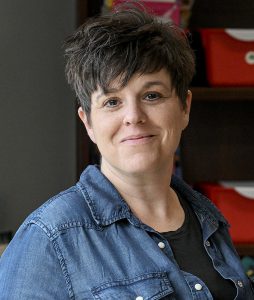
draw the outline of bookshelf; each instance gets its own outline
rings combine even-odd
[[[192,87],[193,99],[189,126],[183,134],[181,145],[181,154],[184,179],[190,183],[205,181],[234,180],[253,180],[254,176],[254,132],[253,128],[254,122],[254,88],[223,87],[219,88],[203,87]]]
[[[193,94],[194,100],[195,101],[229,101],[227,102],[234,101],[254,101],[254,87],[192,87],[191,90]]]
[[[241,256],[250,256],[254,257],[254,244],[236,244],[235,246],[237,251],[240,257]]]
[[[254,122],[254,87],[193,87],[191,90],[193,94],[193,99],[190,123],[183,135],[181,146],[181,156],[182,160],[183,176],[186,181],[192,184],[201,181],[240,180],[253,180],[254,176],[254,132],[253,128]],[[240,256],[254,256],[254,244],[235,244],[236,248]]]

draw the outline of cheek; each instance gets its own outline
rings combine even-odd
[[[166,116],[164,118],[163,122],[163,126],[166,130],[166,128],[171,131],[172,130],[174,131],[179,129],[182,128],[182,122],[181,117],[178,112],[174,112],[176,113],[170,113]]]
[[[173,126],[176,130],[181,132],[187,125],[188,121],[188,117],[184,111],[182,110],[177,110],[171,115],[171,118],[172,128]]]
[[[93,131],[94,137],[99,148],[100,147],[107,147],[107,143],[108,145],[113,142],[116,135],[119,129],[119,127],[115,121],[113,117],[111,118],[101,118],[93,129]]]
[[[179,143],[180,138],[183,130],[183,122],[182,115],[179,115],[181,114],[177,112],[174,114],[168,114],[164,120],[162,125],[162,129],[163,127],[165,131],[165,140],[171,145]]]

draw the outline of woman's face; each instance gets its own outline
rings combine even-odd
[[[174,153],[179,143],[182,130],[187,126],[189,118],[189,113],[191,101],[191,93],[189,92],[187,99],[187,108],[183,110],[182,105],[174,90],[172,90],[170,76],[163,68],[161,71],[142,75],[137,74],[133,76],[125,87],[120,88],[117,80],[112,83],[109,93],[105,94],[99,89],[92,94],[91,101],[91,109],[90,122],[88,122],[85,114],[80,107],[79,111],[79,115],[84,124],[91,139],[97,145],[102,157],[101,164],[102,171],[109,167],[112,171],[125,173],[127,175],[136,175],[145,172],[153,172],[165,168],[169,168],[172,164]]]

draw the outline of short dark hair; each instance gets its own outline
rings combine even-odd
[[[90,115],[91,105],[91,94],[100,87],[105,93],[113,80],[120,76],[122,88],[126,85],[132,76],[136,73],[142,74],[155,72],[165,68],[171,77],[172,85],[181,101],[184,108],[186,104],[186,98],[189,86],[195,71],[194,55],[187,38],[182,29],[145,11],[143,7],[129,6],[118,6],[116,10],[109,14],[95,17],[90,19],[84,24],[71,36],[65,42],[65,54],[67,58],[66,69],[66,75],[68,82],[74,89],[79,103],[88,116]]]

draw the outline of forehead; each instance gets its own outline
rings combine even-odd
[[[124,75],[119,75],[116,79],[112,80],[108,86],[104,87],[100,87],[96,90],[98,91],[99,90],[103,93],[105,94],[113,92],[119,91],[127,87],[127,88],[138,87],[142,88],[151,86],[152,85],[163,85],[167,87],[167,88],[171,88],[171,79],[170,75],[167,70],[163,69],[159,70],[160,71],[149,73],[134,73],[129,80],[125,83],[124,78],[125,80]]]
[[[92,104],[98,103],[108,96],[115,96],[121,93],[128,93],[138,94],[149,89],[162,89],[166,93],[173,93],[175,92],[174,88],[171,83],[171,78],[169,74],[164,68],[159,71],[150,73],[139,74],[141,73],[135,73],[125,85],[123,85],[122,80],[120,76],[113,80],[109,86],[105,88],[99,87],[93,92],[91,96],[91,100]]]

